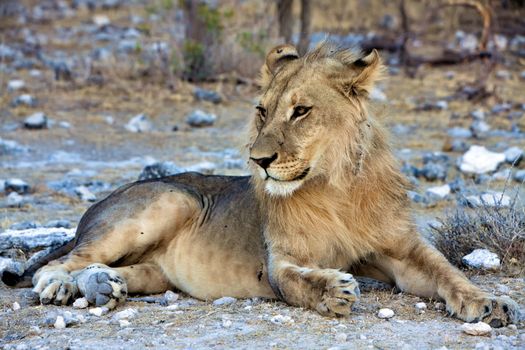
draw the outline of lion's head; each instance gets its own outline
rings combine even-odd
[[[301,58],[292,45],[279,46],[270,51],[261,72],[260,84],[262,91],[255,117],[251,125],[250,142],[250,162],[256,185],[272,195],[281,196],[289,195],[314,179],[335,183],[357,171],[364,156],[371,132],[366,107],[369,92],[383,69],[377,51],[364,55],[349,49],[340,49],[329,43],[324,43]]]

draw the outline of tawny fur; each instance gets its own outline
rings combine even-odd
[[[108,295],[97,295],[98,284],[85,284],[86,277],[78,281],[80,291],[97,297],[95,303],[113,305],[125,298],[125,292],[152,293],[175,287],[203,300],[224,296],[249,297],[253,296],[278,297],[292,305],[314,309],[324,315],[337,316],[349,315],[353,304],[359,297],[359,287],[351,273],[383,280],[413,294],[444,299],[449,313],[467,321],[485,320],[496,326],[516,321],[518,307],[512,300],[493,297],[472,284],[438,252],[424,242],[416,231],[410,214],[406,180],[401,174],[388,144],[385,131],[367,110],[368,95],[384,69],[375,50],[366,55],[325,43],[303,57],[298,57],[295,48],[289,45],[273,48],[260,72],[261,95],[257,114],[251,123],[248,144],[253,174],[252,178],[209,176],[185,174],[125,186],[87,211],[79,226],[74,248],[69,254],[39,270],[33,279],[42,301],[66,304],[76,292],[72,275],[81,274],[97,281],[109,277],[116,280],[117,290]],[[93,262],[113,266],[104,268],[99,265],[88,273],[81,270]]]

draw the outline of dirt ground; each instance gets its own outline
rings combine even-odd
[[[77,76],[73,81],[55,81],[53,71],[37,62],[31,69],[0,70],[0,138],[13,141],[30,148],[29,152],[0,155],[0,179],[21,178],[31,186],[28,203],[20,207],[5,207],[7,196],[0,194],[0,231],[22,221],[69,220],[74,228],[85,210],[92,204],[52,187],[51,183],[74,179],[80,183],[101,184],[95,194],[99,200],[122,184],[136,180],[144,166],[155,161],[171,161],[180,167],[218,174],[245,175],[244,132],[248,118],[253,118],[257,92],[254,86],[224,82],[204,83],[199,86],[217,91],[223,96],[223,102],[217,104],[194,100],[192,83],[178,82],[175,89],[168,88],[165,83],[118,72],[119,61],[112,60],[105,69],[105,84],[91,84]],[[202,348],[233,349],[525,349],[525,325],[523,321],[517,325],[493,330],[490,336],[482,337],[466,335],[459,330],[462,322],[446,316],[439,303],[388,290],[364,291],[354,313],[346,319],[324,318],[311,311],[290,307],[279,301],[239,300],[230,305],[217,306],[182,295],[172,306],[131,301],[115,310],[136,309],[138,314],[122,327],[114,318],[115,311],[99,317],[75,308],[37,305],[27,296],[29,289],[10,289],[0,283],[0,347],[6,349],[142,349],[146,348],[197,349]],[[525,150],[525,113],[512,118],[489,112],[494,105],[508,101],[513,112],[523,111],[525,104],[524,61],[512,58],[505,64],[499,64],[495,71],[507,71],[510,76],[504,79],[493,74],[488,81],[495,95],[477,103],[454,97],[458,88],[471,82],[484,66],[479,62],[443,68],[420,67],[413,78],[394,68],[378,86],[388,100],[374,102],[372,112],[392,130],[392,145],[399,158],[418,166],[425,152],[441,151],[447,143],[447,130],[452,127],[469,127],[472,121],[471,112],[480,108],[488,113],[486,119],[492,129],[503,131],[479,140],[467,140],[472,144],[480,144],[500,152],[514,145]],[[22,27],[47,36],[46,54],[60,52],[72,56],[86,56],[94,46],[86,31],[74,29],[91,23],[93,14],[79,11],[76,16],[61,18],[54,21],[12,25],[0,24],[3,43],[15,46],[27,39]],[[509,295],[523,308],[525,304],[525,280],[497,274],[473,275],[472,280],[486,290],[497,295]],[[423,233],[429,238],[428,222],[440,216],[455,205],[454,199],[447,199],[430,208],[414,205],[414,215]],[[210,128],[192,128],[185,123],[186,114],[198,108],[217,115],[218,119]],[[47,129],[29,130],[22,127],[23,119],[37,111],[44,111],[54,123]],[[124,127],[131,117],[144,112],[152,122],[153,130],[145,133],[129,133]],[[132,26],[129,18],[137,12],[125,8],[105,12],[117,26]],[[64,329],[55,329],[52,324],[65,310],[83,320]],[[480,190],[501,190],[506,181],[498,179],[476,184],[469,179],[469,185]],[[12,99],[23,93],[30,93],[38,102],[35,106],[12,106]],[[440,100],[447,100],[448,108],[441,110],[420,110],[419,105]],[[26,87],[16,92],[5,91],[6,82],[14,79],[23,79]],[[162,39],[162,23],[147,22],[153,34],[146,41]],[[377,311],[384,307],[392,309],[396,315],[390,320],[378,319]],[[441,184],[420,180],[418,191]],[[427,310],[419,314],[413,305],[421,301],[427,303]],[[521,136],[508,136],[515,125],[522,129]],[[455,166],[450,166],[448,179],[452,181],[458,172]],[[447,152],[454,160],[462,154],[457,152]],[[15,301],[22,307],[13,311]],[[523,184],[511,183],[513,188]]]

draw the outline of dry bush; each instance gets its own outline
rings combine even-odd
[[[475,249],[484,248],[498,255],[502,261],[503,270],[510,275],[525,275],[525,209],[518,201],[517,191],[510,206],[505,208],[498,206],[494,207],[484,204],[476,208],[458,207],[447,215],[444,219],[440,220],[442,225],[432,228],[435,234],[435,247],[444,254],[450,262],[458,266],[462,266],[462,257],[470,253]]]

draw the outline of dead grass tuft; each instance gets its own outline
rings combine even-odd
[[[432,227],[435,234],[435,246],[440,251],[455,265],[462,266],[462,257],[470,253],[475,249],[484,248],[498,255],[502,261],[503,271],[509,275],[525,275],[525,209],[519,202],[517,189],[509,207],[490,206],[485,203],[475,209],[458,206],[444,218],[440,220],[441,226]]]

